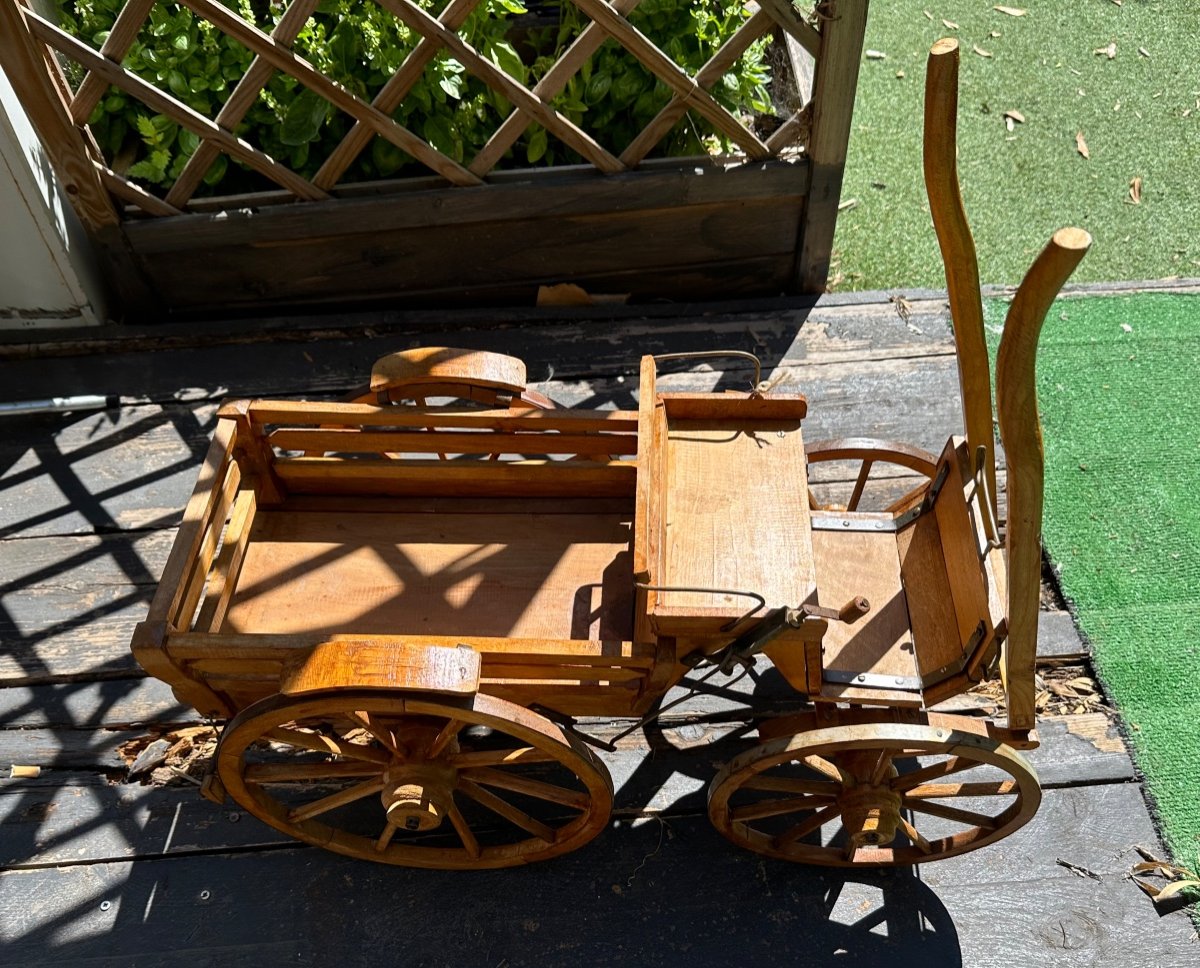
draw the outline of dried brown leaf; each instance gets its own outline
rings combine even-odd
[[[993,9],[1004,14],[1015,17],[1020,17],[1026,15],[1027,10],[1003,5],[995,5]]]
[[[1026,119],[1024,115],[1018,110],[1013,109],[1004,112],[1004,117],[1009,118],[1015,122],[1020,123],[1025,123]]]
[[[1105,55],[1109,60],[1114,59],[1117,55],[1117,46],[1115,42],[1111,42],[1110,44],[1104,47],[1094,49],[1093,53],[1096,55]]]
[[[951,30],[958,30],[960,25],[950,20],[942,18],[942,22],[945,27]]]
[[[1078,153],[1085,159],[1090,159],[1090,152],[1082,131],[1076,133],[1076,144]]]
[[[1135,205],[1140,204],[1142,194],[1143,180],[1140,176],[1136,176],[1130,181],[1129,190],[1129,200]]]
[[[993,54],[989,51],[982,48],[977,45],[973,45],[972,50],[978,55],[987,58],[992,58]]]

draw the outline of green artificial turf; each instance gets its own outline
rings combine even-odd
[[[1092,644],[1096,672],[1123,719],[1168,844],[1177,862],[1194,870],[1200,858],[1200,296],[1155,293],[1115,297],[1073,297],[1057,300],[1047,317],[1038,354],[1038,384],[1046,453],[1045,545],[1081,629]],[[1007,307],[1001,300],[987,300],[984,313],[993,342]]]
[[[862,60],[842,201],[858,200],[838,216],[833,281],[839,289],[945,288],[923,187],[921,143],[925,64],[930,45],[941,36],[955,36],[960,42],[959,166],[965,204],[975,232],[984,283],[1015,284],[1054,229],[1073,223],[1090,230],[1097,243],[1074,278],[1078,282],[1200,275],[1200,3],[1180,0],[1010,0],[1009,6],[1028,10],[1017,18],[996,11],[991,0],[871,0],[865,48],[886,54],[886,58]],[[1017,110],[1027,119],[1008,132],[1003,112]],[[1143,178],[1140,205],[1128,201],[1132,178]],[[1077,152],[1076,133],[1082,132],[1091,160]],[[1115,58],[1093,52],[1115,42]],[[993,56],[975,54],[974,45]]]

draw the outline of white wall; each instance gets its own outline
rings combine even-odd
[[[105,319],[105,306],[96,261],[77,217],[59,189],[44,152],[6,76],[0,70],[0,329],[95,325]]]

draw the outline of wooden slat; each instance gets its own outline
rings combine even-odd
[[[594,496],[599,497],[632,496],[635,484],[636,465],[633,461],[595,462],[534,461],[506,462],[462,462],[461,466],[447,462],[394,459],[362,460],[340,460],[336,458],[281,458],[274,461],[275,472],[291,493],[344,493],[348,490],[365,494],[468,496]]]
[[[481,679],[496,680],[548,680],[626,683],[639,681],[645,678],[645,671],[602,667],[598,666],[582,667],[566,665],[540,665],[527,666],[517,663],[483,664],[481,671]]]
[[[4,0],[0,6],[0,65],[17,93],[47,155],[84,226],[92,232],[118,225],[120,218],[112,199],[102,183],[79,130],[73,123],[62,92],[56,88],[31,33],[40,18],[14,0]]]
[[[211,581],[195,626],[198,631],[217,632],[223,621],[236,586],[240,568],[244,558],[249,539],[250,529],[256,510],[256,501],[253,489],[247,489],[238,494],[220,552],[216,561]]]
[[[139,99],[152,109],[170,118],[182,127],[203,138],[211,140],[232,156],[299,197],[312,200],[329,197],[292,171],[241,139],[226,131],[204,116],[125,69],[106,60],[89,47],[48,21],[31,12],[26,12],[30,27],[37,37],[119,88]]]
[[[625,170],[625,166],[582,129],[543,99],[538,97],[497,66],[477,52],[459,36],[408,0],[377,0],[380,4],[409,27],[427,38],[438,40],[469,70],[545,127],[548,132],[559,138],[602,171],[611,173]]]
[[[812,104],[811,133],[806,147],[812,170],[809,193],[805,202],[797,267],[797,282],[801,292],[823,292],[827,280],[849,136],[867,15],[867,0],[828,0],[820,6],[823,12],[820,48],[816,63]]]
[[[717,131],[727,136],[754,160],[766,159],[771,155],[765,144],[749,131],[671,59],[660,50],[643,34],[603,0],[572,0],[581,10],[621,44],[634,57],[665,84],[688,101],[690,107],[711,123]]]
[[[185,591],[185,579],[200,549],[204,534],[219,496],[218,483],[223,481],[232,454],[234,427],[231,421],[221,420],[218,425],[190,499],[185,509],[176,539],[160,579],[158,590],[150,607],[147,622],[173,622],[177,620]]]
[[[759,7],[768,12],[776,23],[807,52],[814,58],[819,57],[821,36],[815,27],[803,19],[789,0],[757,0]]]
[[[385,645],[389,643],[422,643],[434,647],[453,648],[460,644],[467,645],[481,653],[486,662],[492,656],[505,657],[511,652],[516,655],[544,654],[556,661],[580,661],[586,657],[628,656],[633,648],[629,642],[580,639],[550,639],[460,635],[372,635],[307,633],[303,634],[268,634],[234,633],[209,634],[180,632],[169,636],[168,650],[174,660],[181,662],[205,661],[243,656],[249,659],[281,660],[325,642],[368,642]]]
[[[306,424],[310,425],[341,424],[368,426],[389,426],[471,428],[513,431],[531,429],[567,432],[612,431],[633,432],[637,430],[637,413],[632,411],[555,409],[551,410],[527,409],[456,411],[449,409],[418,407],[380,407],[368,404],[319,403],[295,401],[256,400],[251,402],[249,412],[254,424]]]
[[[216,0],[181,0],[182,4],[209,21],[277,69],[285,72],[357,120],[363,121],[378,134],[456,185],[478,185],[481,181],[456,162],[442,154],[392,119],[355,95],[346,88],[322,74],[304,59],[231,11]]]
[[[234,130],[255,102],[275,71],[273,66],[257,54],[252,63],[222,106],[215,120],[218,125],[230,131]],[[186,205],[219,153],[212,142],[202,141],[166,195],[166,203],[176,206]],[[293,0],[270,35],[278,42],[290,47],[316,8],[319,0]]]
[[[532,89],[533,95],[547,101],[559,94],[582,66],[609,37],[593,21],[583,29],[570,46]],[[532,117],[515,109],[490,138],[469,165],[470,170],[482,176],[491,171],[509,149],[521,136],[532,122]],[[613,7],[622,17],[636,8],[640,0],[615,0]],[[626,164],[631,164],[622,156],[621,160]]]
[[[388,115],[401,105],[404,98],[424,73],[426,67],[443,47],[440,42],[426,37],[421,40],[371,102],[375,108]],[[331,189],[346,170],[369,144],[375,133],[369,126],[357,120],[354,125],[322,165],[314,177],[314,184],[325,189]],[[437,18],[449,30],[458,30],[481,0],[452,0]]]
[[[154,6],[155,0],[125,0],[108,35],[100,49],[101,56],[116,64],[121,64]],[[78,125],[84,125],[108,88],[108,82],[94,72],[88,72],[70,104],[71,119]]]
[[[134,204],[148,214],[160,217],[183,214],[180,210],[113,171],[106,166],[97,162],[95,166],[103,185],[117,197]]]
[[[435,434],[419,432],[367,432],[351,429],[326,430],[310,429],[296,430],[282,429],[271,432],[266,438],[268,445],[285,450],[299,450],[308,452],[359,453],[517,454],[598,454],[610,456],[634,454],[638,449],[634,435],[590,435],[565,433],[439,432]]]
[[[700,68],[695,77],[695,84],[707,90],[722,79],[729,70],[751,45],[771,28],[775,22],[765,11],[759,10],[752,14],[727,42]],[[674,96],[625,149],[619,158],[627,165],[634,166],[644,158],[685,114],[689,107],[689,97],[677,92]]]
[[[241,482],[241,473],[237,462],[231,462],[228,467],[202,541],[185,582],[185,592],[174,624],[190,627],[192,620],[208,579],[214,556],[230,510]]]

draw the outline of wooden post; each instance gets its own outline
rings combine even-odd
[[[1060,289],[1089,248],[1092,240],[1088,233],[1075,227],[1058,230],[1025,276],[1010,307],[1000,345],[997,364],[997,409],[1001,438],[1006,453],[1008,509],[1006,537],[1008,584],[1008,637],[1003,651],[1002,672],[1007,695],[1009,729],[1032,729],[1035,724],[1035,665],[1040,585],[1044,457],[1037,407],[1035,353],[1044,318]]]
[[[927,61],[923,158],[925,182],[933,221],[945,267],[949,305],[956,345],[965,428],[972,461],[983,447],[985,471],[993,517],[998,516],[996,468],[989,365],[984,327],[976,249],[963,205],[957,172],[956,141],[958,94],[959,43],[951,37],[934,43]]]
[[[67,107],[48,75],[37,43],[30,32],[24,9],[17,0],[0,0],[0,65],[7,75],[39,137],[52,166],[82,223],[91,235],[119,224],[119,214],[87,151],[82,134],[72,121]]]
[[[807,151],[811,171],[809,192],[801,222],[796,270],[799,289],[803,292],[820,293],[825,290],[836,223],[868,10],[868,0],[826,0],[816,6],[821,22],[821,40],[814,75],[810,136]]]

